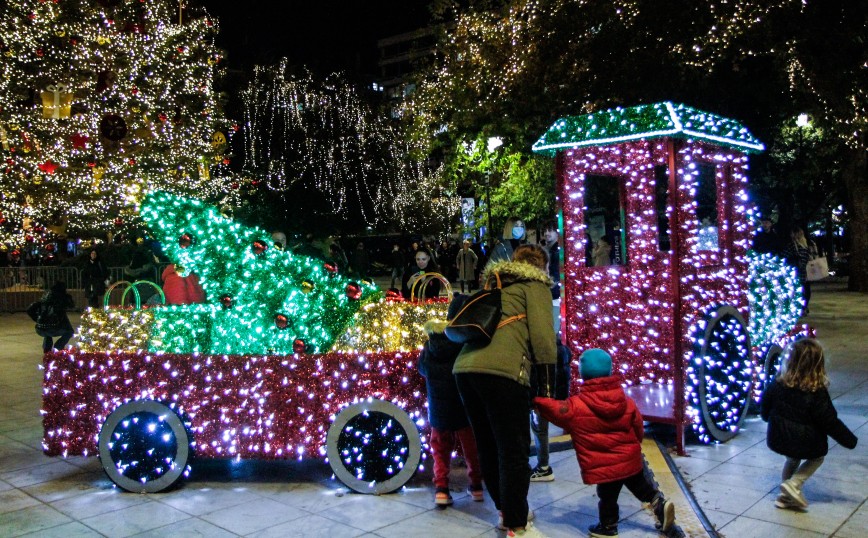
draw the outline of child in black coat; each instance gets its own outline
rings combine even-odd
[[[424,326],[429,338],[425,344],[419,358],[419,371],[426,379],[429,420],[432,426],[431,443],[435,491],[435,504],[442,508],[454,504],[449,489],[449,476],[452,453],[457,443],[461,446],[470,481],[469,493],[474,501],[483,502],[482,474],[477,452],[476,442],[452,373],[453,365],[463,345],[448,340],[444,333],[447,322],[440,320],[429,320]],[[451,319],[459,311],[465,296],[458,296],[450,305],[447,319]]]
[[[770,449],[786,457],[782,475],[781,493],[774,502],[777,508],[804,510],[809,505],[802,492],[803,483],[819,468],[828,452],[828,435],[847,449],[854,449],[857,443],[857,438],[838,417],[827,389],[829,381],[825,371],[825,360],[822,347],[815,339],[805,338],[794,343],[781,375],[764,391],[761,404],[761,417],[768,422],[767,444]]]

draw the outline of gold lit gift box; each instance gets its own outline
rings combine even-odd
[[[70,117],[73,97],[73,93],[68,91],[68,86],[65,84],[49,85],[45,91],[41,92],[43,108],[43,118],[48,119],[60,119]]]

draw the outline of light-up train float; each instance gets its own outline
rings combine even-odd
[[[609,351],[646,421],[675,424],[677,449],[683,454],[684,428],[689,423],[700,442],[726,441],[737,433],[753,396],[757,398],[763,382],[775,373],[783,346],[811,328],[796,326],[803,302],[794,270],[778,258],[749,252],[752,231],[748,201],[748,154],[764,150],[763,145],[736,121],[674,103],[664,102],[558,119],[534,145],[532,151],[555,157],[559,200],[563,213],[565,337],[575,354],[595,346]],[[609,265],[594,266],[592,244],[605,234],[612,246]]]
[[[240,225],[201,202],[155,192],[142,201],[141,215],[171,261],[197,274],[210,302],[205,304],[89,309],[83,316],[78,348],[44,355],[44,449],[47,455],[99,455],[109,478],[124,490],[144,492],[164,491],[189,473],[191,458],[277,459],[326,458],[336,477],[355,491],[380,493],[400,489],[419,467],[428,432],[424,381],[415,365],[426,319],[445,316],[445,302],[405,302],[384,298],[373,284],[350,281],[328,264],[271,248],[268,233]],[[794,273],[773,257],[748,258],[747,153],[763,147],[735,122],[678,105],[665,103],[558,120],[533,148],[556,156],[564,219],[565,283],[565,337],[575,353],[592,346],[610,350],[646,420],[675,423],[679,451],[685,424],[692,424],[700,441],[726,440],[737,432],[754,391],[773,368],[781,347],[798,332]],[[604,233],[616,239],[612,266],[589,267],[586,240]]]

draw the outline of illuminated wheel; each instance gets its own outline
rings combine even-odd
[[[421,457],[421,440],[417,426],[404,410],[392,403],[380,400],[371,400],[356,403],[345,408],[339,413],[329,429],[327,436],[327,454],[329,463],[336,477],[348,487],[357,492],[378,494],[391,492],[400,488],[412,477],[419,465]]]
[[[782,359],[783,357],[783,349],[776,344],[771,344],[764,355],[763,364],[763,373],[764,375],[763,388],[768,387],[779,373]]]
[[[700,435],[700,440],[725,442],[737,434],[746,415],[751,396],[753,373],[750,341],[745,321],[734,307],[722,306],[713,311],[707,322],[704,332],[697,341],[694,363],[696,391],[703,429],[707,436]]]
[[[177,413],[164,404],[149,400],[138,400],[123,404],[108,416],[99,433],[99,456],[105,472],[116,485],[127,491],[141,493],[155,493],[171,487],[188,474],[187,463],[190,451],[190,437],[184,424]]]

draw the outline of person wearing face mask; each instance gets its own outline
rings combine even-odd
[[[512,261],[515,249],[519,246],[527,243],[526,227],[524,221],[516,217],[510,217],[506,222],[503,229],[503,235],[502,239],[493,249],[489,261],[491,263],[502,261]]]
[[[439,272],[439,269],[430,251],[424,247],[419,247],[414,256],[414,260],[405,271],[402,280],[402,294],[405,299],[410,299],[413,286],[420,277],[425,273]],[[440,292],[441,285],[439,280],[433,279],[428,284],[423,291],[417,288],[416,290],[416,296],[424,296],[425,299],[436,298]]]

